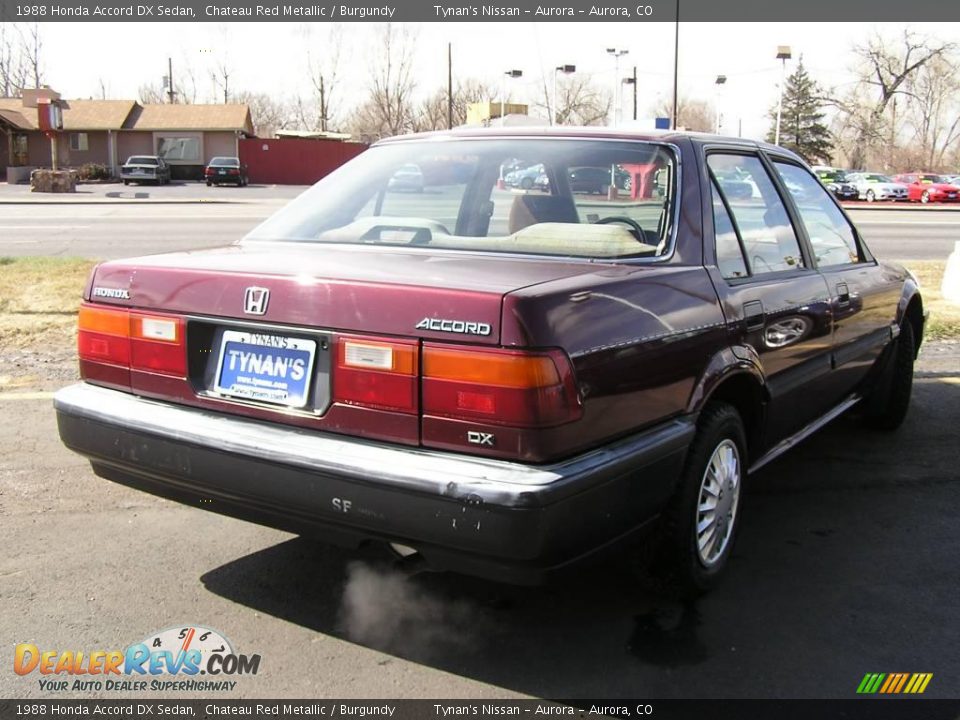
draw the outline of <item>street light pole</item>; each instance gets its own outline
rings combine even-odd
[[[637,108],[638,90],[637,71],[637,67],[633,66],[632,76],[626,77],[622,79],[622,84],[632,85],[633,94],[633,107],[632,118],[635,122],[637,119]]]
[[[611,125],[616,126],[619,121],[618,114],[622,109],[620,100],[622,93],[620,92],[621,86],[619,70],[619,58],[628,54],[629,50],[625,49],[607,48],[606,52],[614,58],[614,73],[613,96],[613,107],[611,115]]]
[[[786,61],[792,57],[790,46],[778,46],[778,50],[776,58],[782,61],[781,78],[779,88],[774,144],[779,146],[780,142],[780,135],[782,108],[785,80],[785,71]]]
[[[552,106],[550,114],[550,126],[557,124],[557,116],[558,94],[557,78],[559,73],[562,73],[567,75],[572,74],[576,71],[576,65],[560,65],[555,68],[553,79],[553,95]]]
[[[721,128],[721,98],[722,88],[728,78],[724,75],[718,75],[715,80],[716,90],[716,114],[715,133],[719,135]]]
[[[522,77],[522,71],[514,69],[506,71],[505,70],[502,81],[502,87],[500,107],[500,114],[501,126],[504,126],[505,102],[507,79],[510,78],[517,78]]]
[[[676,0],[675,44],[673,76],[673,98],[671,124],[671,129],[676,130],[678,118],[678,71],[679,49],[679,34],[680,12],[680,0]]]

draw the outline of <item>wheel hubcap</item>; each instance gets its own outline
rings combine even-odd
[[[704,566],[711,567],[721,559],[727,549],[736,522],[741,482],[741,467],[738,448],[732,440],[725,439],[714,450],[703,474],[696,513],[696,536],[699,559]]]

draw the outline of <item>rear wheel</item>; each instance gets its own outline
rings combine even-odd
[[[520,185],[522,189],[529,190],[533,185],[533,179],[529,177],[525,177],[521,179]],[[419,190],[422,191],[422,188]]]
[[[865,197],[868,202],[874,202],[876,198],[873,190],[868,190]]]
[[[921,202],[925,204],[930,202],[930,196],[929,191],[924,190],[920,198]]]
[[[710,404],[701,414],[697,433],[689,450],[679,486],[661,518],[658,555],[652,570],[664,578],[672,589],[689,596],[700,594],[717,584],[729,560],[739,526],[743,481],[746,474],[746,444],[743,423],[736,409],[724,403]]]
[[[915,338],[912,324],[908,320],[904,320],[899,335],[890,349],[891,354],[876,384],[863,403],[863,413],[864,421],[868,427],[881,430],[894,430],[902,424],[908,412],[912,389],[915,347]]]

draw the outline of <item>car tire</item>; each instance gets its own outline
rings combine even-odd
[[[913,326],[908,320],[904,320],[898,336],[889,348],[889,353],[874,387],[863,401],[862,413],[865,424],[872,429],[890,431],[897,429],[903,422],[908,412],[912,391],[914,364],[916,348]]]
[[[873,190],[868,190],[866,193],[865,198],[867,202],[873,202],[877,199]]]
[[[122,181],[124,186],[128,186],[130,183],[130,181],[125,179]]]
[[[213,185],[212,181],[206,181],[206,185],[207,187],[211,187]]]
[[[700,415],[697,431],[688,451],[679,484],[660,519],[651,569],[654,575],[665,581],[668,590],[685,597],[697,597],[716,585],[728,563],[740,524],[739,519],[742,513],[743,487],[747,465],[745,431],[739,412],[726,402],[707,405]],[[721,510],[720,516],[713,510],[711,523],[711,510],[703,507],[712,500]]]
[[[930,196],[929,191],[925,191],[921,194],[920,201],[921,203],[926,204],[930,202]]]
[[[525,190],[528,190],[532,188],[534,182],[532,178],[528,177],[521,178],[520,187]]]

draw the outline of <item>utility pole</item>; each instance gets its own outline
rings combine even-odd
[[[637,115],[638,88],[637,73],[637,68],[634,64],[632,73],[633,99],[633,120],[636,121],[638,116]]]
[[[674,61],[674,71],[672,115],[672,125],[671,129],[676,130],[678,118],[678,69],[679,47],[680,0],[676,0],[675,44]]]
[[[447,123],[448,129],[452,129],[453,125],[453,103],[452,60],[452,43],[448,43],[448,79],[447,118]]]
[[[168,100],[170,104],[174,104],[174,98],[175,94],[173,85],[172,64],[172,58],[168,58],[168,74],[167,78],[168,82]]]
[[[321,123],[321,132],[327,132],[327,112],[324,79],[322,75],[320,75],[319,82],[320,104],[320,109],[321,115],[320,119]]]

